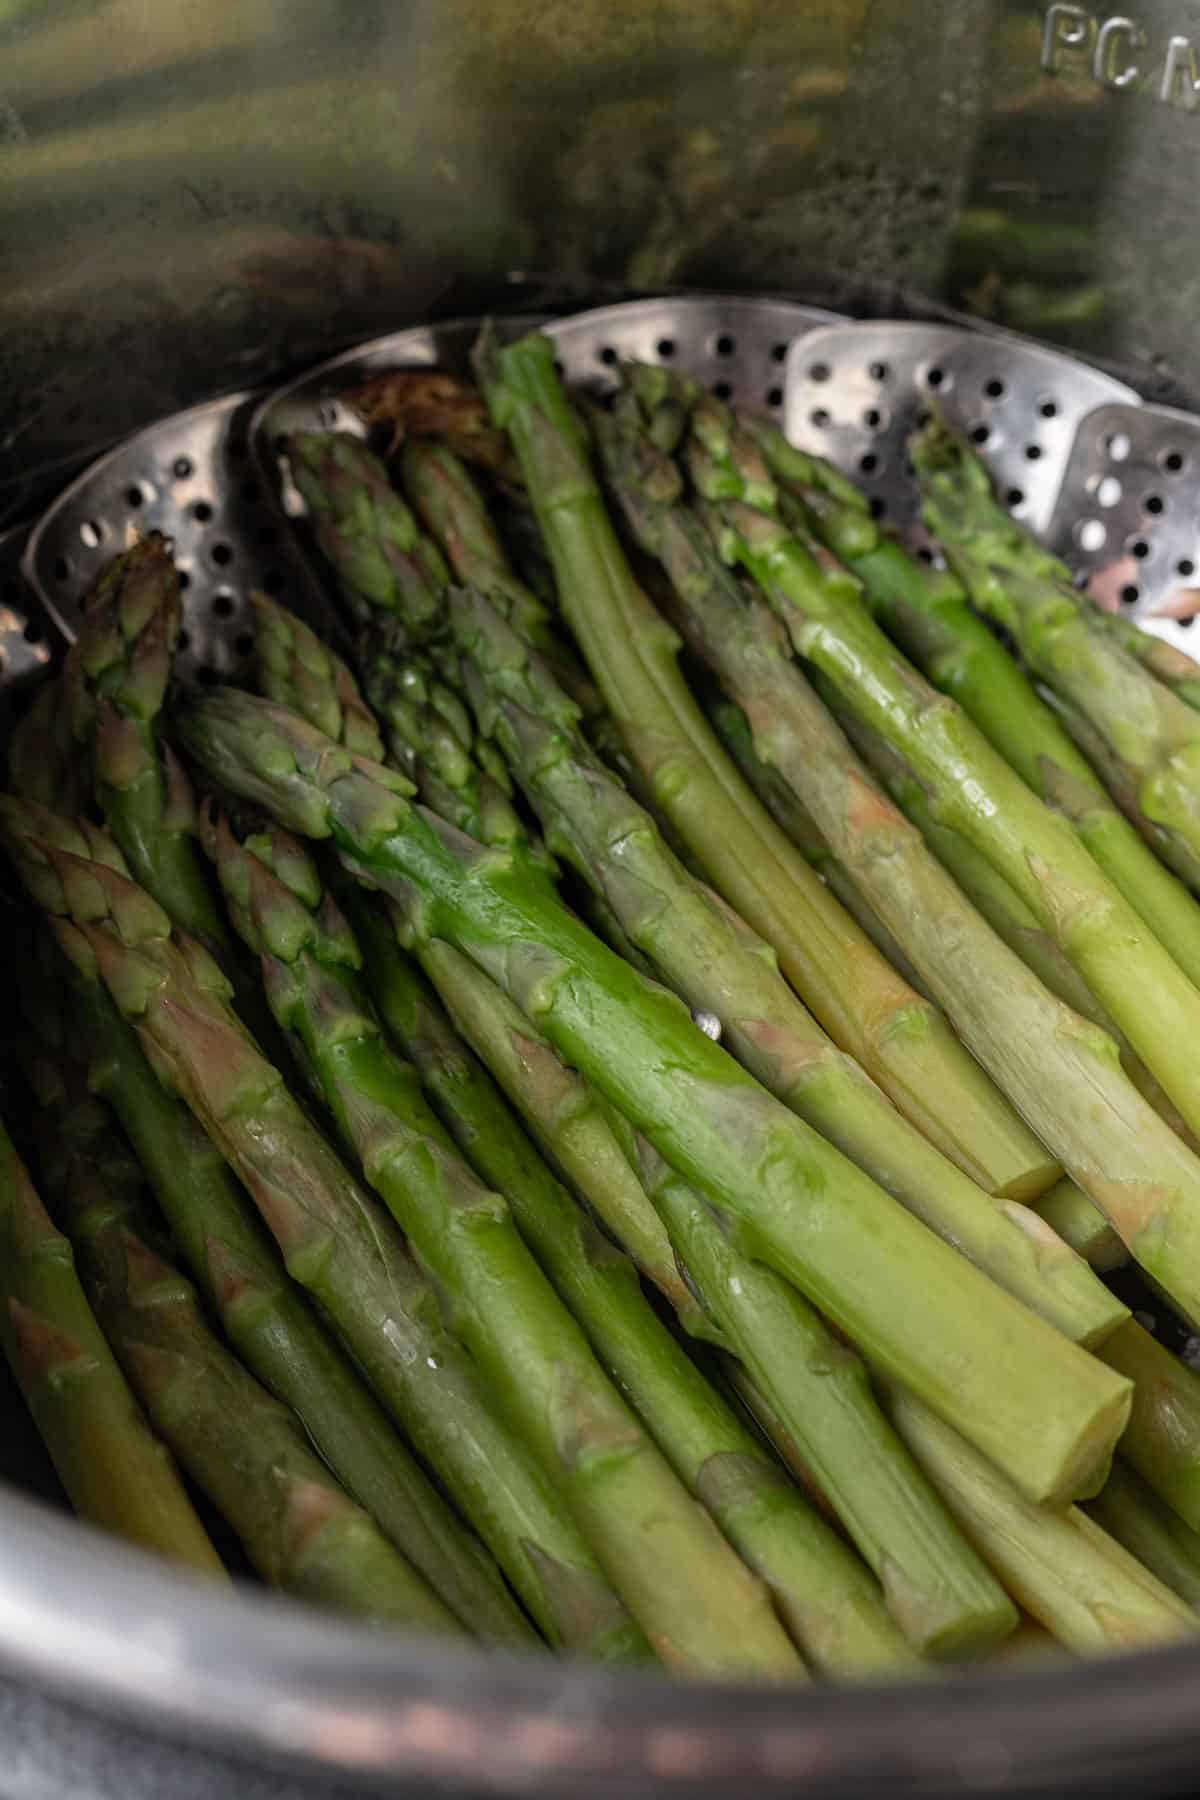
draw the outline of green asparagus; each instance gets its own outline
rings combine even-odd
[[[327,1334],[289,1277],[228,1165],[185,1106],[167,1092],[99,979],[77,967],[42,937],[20,959],[25,1016],[56,1066],[82,1059],[90,1088],[111,1106],[131,1142],[181,1252],[227,1337],[247,1368],[293,1411],[336,1477],[383,1528],[467,1628],[484,1641],[514,1645],[531,1642],[534,1633],[510,1596],[492,1560],[433,1487],[356,1371]]]
[[[682,679],[677,662],[678,641],[636,584],[609,521],[546,337],[534,337],[500,350],[486,342],[479,353],[480,375],[495,421],[510,431],[553,560],[564,612],[632,754],[673,824],[719,892],[778,954],[784,973],[837,1045],[871,1075],[918,1129],[990,1192],[1021,1199],[1049,1187],[1061,1172],[1001,1099],[936,1010],[905,984],[835,901],[736,774]]]
[[[670,572],[679,621],[696,653],[713,668],[748,717],[758,753],[800,792],[827,840],[953,1018],[962,1036],[1138,1257],[1180,1305],[1200,1310],[1200,1162],[1143,1099],[1120,1067],[1116,1046],[1101,1029],[1065,1008],[991,931],[910,824],[873,781],[797,667],[782,623],[755,591],[721,565],[702,523],[679,499],[679,473],[661,459],[635,420],[632,462],[622,430],[601,435],[607,468],[634,533]],[[896,668],[896,653],[888,646],[880,681]],[[821,572],[811,563],[812,587],[823,593]],[[877,631],[865,614],[857,622],[869,632]]]
[[[734,1347],[775,1395],[790,1428],[804,1444],[821,1491],[883,1586],[889,1609],[910,1641],[927,1654],[948,1655],[966,1643],[983,1644],[1001,1636],[1012,1625],[1008,1606],[950,1526],[940,1503],[918,1474],[880,1413],[859,1360],[843,1348],[793,1288],[731,1246],[703,1201],[678,1181],[671,1190],[680,1196],[672,1211],[664,1171],[635,1139],[630,1149],[656,1170],[649,1201],[658,1207],[708,1323],[702,1333]],[[439,945],[434,978],[456,1025],[528,1116],[541,1110],[536,1089],[539,1075],[556,1084],[563,1072],[548,1043],[532,1041],[532,1029],[514,1005],[474,964],[448,945]]]
[[[725,500],[716,507],[723,554],[746,567],[774,607],[795,649],[833,682],[849,709],[893,744],[921,782],[939,821],[967,838],[1028,902],[1194,1130],[1200,1130],[1200,1070],[1182,1050],[1200,1026],[1200,993],[1103,873],[1065,819],[1044,805],[971,723],[955,700],[937,693],[897,652],[858,603],[856,581],[837,565],[822,567],[807,547],[776,517],[738,500]],[[728,461],[694,436],[689,463],[698,487],[724,491],[732,480]]]
[[[1101,623],[1096,612],[1073,586],[1063,565],[1047,554],[995,500],[984,465],[938,421],[931,421],[914,439],[911,452],[921,487],[924,519],[940,541],[976,606],[1010,632],[1029,670],[1065,699],[1093,728],[1118,767],[1137,813],[1166,843],[1172,864],[1194,888],[1200,888],[1200,725],[1192,708],[1137,660]]]
[[[897,1390],[892,1397],[892,1412],[899,1429],[938,1486],[955,1515],[1022,1607],[1072,1650],[1089,1653],[1121,1650],[1195,1635],[1200,1626],[1191,1608],[1076,1506],[1063,1512],[1032,1505],[991,1465],[911,1395]]]
[[[462,1636],[463,1626],[327,1472],[293,1414],[255,1381],[205,1323],[194,1289],[155,1245],[138,1166],[113,1133],[103,1105],[57,1083],[52,1096],[42,1089],[55,1142],[43,1164],[79,1257],[85,1284],[105,1331],[157,1431],[237,1534],[256,1570],[272,1585],[331,1608],[444,1636]]]
[[[358,975],[358,946],[300,843],[278,828],[247,832],[241,842],[224,817],[211,828],[209,845],[236,928],[261,959],[268,995],[280,1026],[300,1043],[344,1139],[446,1296],[453,1324],[577,1519],[584,1536],[664,1662],[692,1672],[796,1672],[800,1667],[765,1593],[691,1498],[597,1364],[580,1327],[555,1293],[522,1239],[505,1196],[480,1182],[424,1099],[414,1070],[388,1048]],[[553,1246],[562,1215],[557,1206],[536,1240]],[[516,1202],[528,1222],[535,1200],[528,1191]]]
[[[444,1326],[436,1293],[418,1270],[391,1221],[349,1174],[239,1023],[228,1004],[228,984],[199,944],[185,937],[174,938],[161,908],[126,876],[117,848],[95,829],[71,826],[34,806],[7,797],[0,801],[0,827],[31,897],[51,914],[59,943],[86,976],[99,976],[138,1036],[157,1074],[184,1099],[245,1185],[278,1243],[290,1274],[312,1292],[385,1402],[493,1552],[532,1615],[554,1644],[621,1659],[644,1653],[644,1640],[604,1579],[540,1468],[498,1411],[497,1396]]]
[[[1117,1458],[1102,1492],[1085,1508],[1090,1516],[1167,1586],[1194,1608],[1200,1606],[1200,1534],[1184,1523],[1130,1467]]]
[[[1177,696],[1195,710],[1200,710],[1200,664],[1181,650],[1118,612],[1111,612],[1096,606],[1095,617],[1102,628],[1157,679],[1172,689]]]
[[[550,845],[601,891],[626,934],[693,1009],[710,1011],[721,1023],[724,1042],[767,1088],[1004,1287],[1081,1343],[1098,1342],[1128,1314],[1081,1262],[1025,1206],[987,1196],[915,1131],[852,1060],[837,1050],[782,980],[769,951],[678,863],[663,843],[652,820],[588,750],[576,728],[576,710],[548,671],[476,590],[453,593],[449,604],[456,640],[486,701],[476,708],[481,724],[490,726],[542,820]]]
[[[132,871],[177,923],[217,954],[229,950],[229,936],[195,841],[195,808],[187,778],[160,732],[160,719],[182,620],[179,581],[167,539],[152,533],[107,566],[85,607],[78,638],[66,661],[65,680],[74,736],[91,763],[99,806]]]
[[[80,1285],[69,1241],[54,1227],[4,1126],[0,1128],[0,1343],[72,1505],[83,1519],[215,1576],[223,1567],[190,1503],[167,1449],[151,1432],[98,1325]]]
[[[1128,1386],[981,1275],[772,1097],[696,1027],[677,999],[655,987],[579,925],[528,859],[478,845],[406,799],[407,784],[388,771],[352,758],[287,710],[236,690],[215,688],[189,697],[178,724],[187,750],[223,788],[266,809],[298,835],[330,839],[350,871],[388,892],[419,917],[420,934],[444,937],[489,972],[560,1051],[716,1205],[745,1248],[792,1281],[873,1361],[920,1392],[1040,1501],[1094,1492],[1129,1410]],[[914,1333],[909,1306],[920,1294],[923,1328]],[[12,802],[3,810],[12,836]]]
[[[647,1304],[624,1256],[590,1227],[522,1132],[487,1073],[455,1031],[419,972],[387,938],[386,920],[359,902],[375,928],[363,951],[373,994],[389,993],[388,1023],[458,1145],[483,1178],[509,1197],[518,1223],[612,1375],[630,1398],[680,1475],[710,1510],[750,1567],[766,1582],[782,1619],[814,1668],[834,1678],[859,1670],[911,1667],[913,1663],[883,1611],[879,1593],[862,1568],[811,1515],[772,1467]],[[472,965],[442,944],[442,978],[455,969],[477,1001],[470,1013],[481,1022],[480,1053],[499,1044],[505,1064],[519,1067],[528,1089],[544,1088],[545,1112],[556,1113],[567,1071],[549,1065],[554,1054],[526,1057],[533,1029],[522,1020],[518,1046],[503,1011],[477,999],[491,985]],[[675,1277],[689,1316],[695,1309],[689,1290]],[[506,1007],[511,1005],[493,988],[489,991]]]
[[[963,588],[952,575],[926,568],[871,518],[860,495],[849,498],[831,482],[828,465],[793,450],[773,427],[761,426],[754,433],[774,474],[798,493],[819,536],[862,581],[864,596],[884,627],[939,690],[953,696],[1000,753],[1047,804],[1067,818],[1096,861],[1194,982],[1200,983],[1200,908],[1160,863],[1120,811],[1020,667],[967,602]]]
[[[1200,1376],[1168,1351],[1136,1320],[1130,1320],[1110,1338],[1101,1353],[1107,1364],[1134,1382],[1133,1404],[1127,1431],[1122,1441],[1122,1453],[1139,1475],[1192,1529],[1200,1532]]]

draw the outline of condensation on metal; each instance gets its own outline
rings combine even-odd
[[[903,529],[916,523],[917,497],[907,454],[909,436],[934,407],[971,438],[986,460],[1014,516],[1039,533],[1049,526],[1078,423],[1097,406],[1112,401],[1138,404],[1132,389],[1087,365],[1009,334],[974,332],[951,327],[885,321],[835,325],[813,334],[790,352],[787,366],[785,428],[793,443],[832,459],[862,486],[881,515]]]
[[[1190,414],[1162,407],[1115,405],[1099,406],[1079,425],[1047,537],[1101,605],[1136,620],[1138,625],[1195,656],[1200,656],[1200,631],[1192,628],[1200,603],[1200,420]]]

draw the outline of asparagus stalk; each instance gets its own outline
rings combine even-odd
[[[1120,1650],[1194,1635],[1200,1626],[1189,1606],[1076,1506],[1062,1513],[1031,1504],[991,1465],[911,1395],[898,1390],[892,1395],[892,1413],[902,1435],[938,1486],[954,1514],[1022,1608],[1069,1647],[1084,1654]]]
[[[909,1638],[934,1656],[951,1656],[1001,1640],[1015,1626],[1016,1614],[1004,1593],[962,1543],[934,1489],[914,1479],[915,1470],[878,1407],[859,1357],[829,1332],[818,1315],[787,1282],[731,1245],[703,1199],[647,1145],[643,1162],[647,1187],[717,1324],[797,1444],[817,1486],[882,1583],[889,1609]]]
[[[449,445],[425,438],[408,441],[402,459],[404,485],[423,523],[442,549],[457,580],[484,593],[521,636],[546,659],[556,678],[587,718],[610,719],[584,665],[552,625],[550,613],[512,571],[510,562],[476,483]]]
[[[476,590],[452,594],[450,608],[456,639],[483,698],[477,716],[490,727],[541,818],[549,840],[602,893],[628,937],[694,1009],[711,1012],[721,1023],[724,1041],[759,1081],[976,1265],[1078,1342],[1099,1342],[1129,1313],[1027,1207],[987,1195],[905,1121],[873,1082],[828,1039],[781,978],[770,952],[682,867],[663,843],[652,819],[590,753],[576,729],[576,711],[546,669]]]
[[[185,1106],[165,1090],[98,977],[80,970],[43,939],[22,960],[26,1017],[56,1063],[82,1058],[90,1089],[112,1107],[135,1151],[179,1249],[227,1338],[249,1371],[297,1416],[313,1444],[343,1486],[369,1512],[468,1629],[485,1642],[527,1645],[534,1635],[485,1550],[438,1493],[399,1439],[393,1424],[294,1287],[226,1162]]]
[[[400,1039],[433,1103],[462,1151],[488,1183],[508,1197],[518,1224],[610,1374],[631,1400],[673,1466],[770,1591],[779,1614],[814,1669],[832,1677],[915,1666],[865,1569],[805,1506],[691,1361],[642,1294],[629,1260],[585,1220],[517,1123],[483,1064],[500,1079],[516,1070],[530,1123],[558,1109],[564,1071],[548,1048],[530,1043],[531,1029],[487,978],[446,945],[437,945],[444,994],[483,1063],[469,1049],[419,975],[393,944],[388,956],[366,952],[370,973],[386,962],[389,986],[407,989]],[[690,1312],[695,1310],[687,1289],[679,1282]]]
[[[1200,1376],[1176,1358],[1135,1320],[1131,1320],[1110,1337],[1101,1354],[1107,1364],[1134,1382],[1133,1406],[1121,1452],[1139,1475],[1193,1530],[1200,1531]]]
[[[417,1449],[479,1531],[537,1622],[554,1644],[616,1659],[642,1654],[644,1641],[591,1558],[557,1495],[519,1438],[499,1416],[497,1395],[443,1325],[437,1296],[415,1265],[393,1223],[345,1169],[230,1011],[227,983],[199,945],[185,937],[173,938],[163,911],[124,874],[119,854],[103,834],[70,826],[27,804],[6,797],[0,804],[5,838],[33,900],[51,914],[61,946],[87,977],[99,976],[135,1030],[157,1073],[187,1104],[244,1183],[279,1246],[290,1274],[313,1294]]]
[[[44,1164],[80,1259],[87,1289],[108,1337],[158,1432],[237,1534],[255,1568],[271,1585],[332,1608],[441,1635],[461,1636],[464,1627],[331,1476],[314,1451],[294,1415],[262,1388],[206,1326],[194,1288],[153,1243],[140,1172],[113,1132],[104,1106],[51,1075],[52,1088],[41,1087],[54,1140]]]
[[[506,1198],[479,1180],[423,1098],[415,1071],[388,1048],[356,971],[360,958],[352,935],[299,842],[279,829],[249,833],[240,844],[225,818],[211,829],[209,842],[236,928],[261,957],[268,994],[279,1024],[300,1043],[346,1142],[449,1300],[455,1327],[568,1504],[614,1585],[667,1663],[696,1672],[782,1672],[799,1666],[766,1596],[677,1478],[599,1367],[578,1324],[556,1294],[522,1239]],[[536,1237],[542,1249],[553,1244],[562,1215],[558,1208]],[[533,1201],[525,1193],[517,1204],[528,1222]]]
[[[72,1505],[82,1518],[171,1558],[216,1575],[222,1565],[188,1499],[168,1451],[151,1432],[92,1313],[77,1276],[70,1244],[54,1227],[5,1128],[0,1128],[0,1343]]]
[[[832,684],[816,671],[813,684],[851,742],[902,811],[920,831],[928,845],[997,935],[1028,965],[1044,986],[1079,1014],[1103,1028],[1117,1044],[1125,1070],[1141,1094],[1194,1150],[1198,1147],[1177,1110],[1087,986],[1079,972],[1011,884],[959,832],[941,825],[930,807],[925,791],[899,754],[879,734],[849,714]]]
[[[723,553],[745,566],[772,602],[798,655],[810,661],[834,683],[848,708],[896,746],[924,787],[939,821],[964,835],[1028,902],[1179,1109],[1191,1129],[1200,1129],[1200,1073],[1180,1051],[1200,1024],[1200,993],[1100,869],[1065,819],[1045,806],[975,728],[955,701],[932,688],[904,661],[857,602],[857,583],[837,566],[823,568],[777,518],[738,501],[725,501],[719,507]],[[730,485],[729,463],[695,438],[690,462],[697,485],[717,491]]]
[[[391,760],[413,778],[423,801],[479,841],[517,847],[528,845],[528,834],[512,803],[510,785],[501,760],[490,756],[476,739],[469,712],[442,676],[434,658],[413,649],[402,635],[376,631],[366,640],[360,656],[368,698],[387,728]]]
[[[845,561],[862,583],[864,596],[884,628],[939,690],[953,696],[993,745],[1049,807],[1064,815],[1102,869],[1194,982],[1200,982],[1200,909],[1160,863],[1112,801],[1101,782],[1021,668],[969,605],[963,588],[952,575],[927,569],[871,519],[861,496],[845,497],[843,484],[831,492],[828,466],[792,450],[774,427],[758,425],[754,433],[772,471],[801,495],[806,514],[824,543]]]
[[[1168,1587],[1194,1608],[1200,1605],[1200,1535],[1182,1521],[1133,1470],[1117,1458],[1103,1490],[1086,1508],[1089,1515]]]
[[[679,1181],[685,1221],[682,1227],[658,1189],[667,1179],[665,1167],[636,1142],[630,1147],[656,1170],[649,1200],[657,1205],[706,1318],[701,1334],[731,1345],[778,1394],[790,1429],[801,1437],[821,1491],[883,1586],[889,1609],[910,1641],[927,1654],[948,1655],[964,1643],[985,1643],[1003,1634],[1011,1622],[1006,1604],[965,1548],[880,1413],[859,1360],[841,1347],[816,1314],[787,1284],[732,1247],[703,1201]],[[537,1111],[536,1072],[556,1081],[561,1068],[549,1045],[530,1042],[530,1027],[515,1006],[476,966],[448,945],[440,945],[435,980],[456,1025],[494,1074],[532,1112]]]
[[[509,1100],[524,1116],[551,1165],[561,1173],[643,1273],[685,1319],[691,1319],[695,1304],[678,1268],[667,1234],[640,1186],[594,1094],[580,1078],[556,1061],[553,1068],[545,1066],[543,1047],[532,1026],[526,1025],[522,1040],[513,1045],[512,1073],[522,1081],[522,1089],[507,1088]],[[440,1009],[432,987],[413,962],[399,953],[395,931],[386,914],[352,883],[339,884],[338,901],[348,916],[363,957],[367,986],[387,1031],[404,1055],[417,1063],[429,1087],[430,1039],[437,1040]],[[421,951],[434,972],[446,947],[432,942]],[[535,1121],[525,1104],[535,1092],[540,1103]]]
[[[1143,629],[1120,613],[1107,611],[1097,606],[1093,613],[1104,631],[1158,680],[1165,684],[1183,701],[1195,710],[1200,710],[1200,664],[1175,646]]]
[[[715,1203],[744,1248],[796,1283],[869,1358],[920,1392],[1040,1500],[1093,1492],[1128,1412],[1127,1386],[979,1273],[772,1097],[696,1027],[677,999],[652,985],[590,934],[558,901],[545,877],[526,860],[481,847],[408,801],[396,776],[353,759],[288,711],[234,689],[194,694],[180,720],[184,741],[200,763],[227,790],[260,804],[300,836],[331,839],[347,867],[405,904],[420,934],[445,938],[491,974],[556,1047],[677,1169]],[[924,1327],[914,1334],[907,1304],[920,1292]]]
[[[1070,1178],[1065,1178],[1032,1205],[1046,1224],[1099,1274],[1110,1273],[1128,1262],[1128,1252],[1120,1237],[1097,1206]]]
[[[710,665],[746,713],[760,757],[777,768],[802,795],[836,854],[905,949],[924,980],[950,1013],[962,1036],[1143,1263],[1184,1308],[1200,1304],[1200,1163],[1128,1082],[1111,1039],[1055,999],[987,926],[911,825],[878,788],[796,666],[781,622],[751,588],[722,568],[700,520],[678,503],[679,477],[655,455],[639,425],[634,443],[641,462],[629,463],[623,433],[604,434],[606,464],[634,531],[670,572],[679,619],[695,652]],[[657,484],[652,491],[639,474],[653,468]]]
[[[315,433],[295,435],[285,447],[294,484],[308,507],[317,542],[339,575],[344,599],[355,617],[367,621],[374,606],[433,626],[448,573],[435,547],[419,533],[411,510],[392,486],[384,466],[353,436],[343,433]]]
[[[1058,1172],[963,1049],[939,1013],[904,983],[835,901],[737,775],[685,685],[677,664],[678,641],[638,588],[614,534],[555,368],[553,346],[541,336],[498,350],[485,342],[479,356],[481,377],[495,421],[510,430],[554,564],[564,611],[633,758],[638,762],[665,812],[718,891],[778,954],[782,970],[834,1041],[868,1072],[918,1129],[990,1192],[1020,1197],[1051,1185]]]
[[[177,923],[217,954],[230,950],[230,940],[195,842],[195,807],[187,778],[161,736],[159,723],[181,624],[179,583],[168,540],[155,532],[110,563],[86,604],[77,642],[66,659],[65,678],[75,739],[91,760],[97,799],[110,829],[135,875]]]
[[[892,934],[869,905],[820,832],[810,811],[780,773],[757,755],[749,722],[741,708],[727,699],[713,698],[705,705],[709,719],[736,765],[769,813],[801,851],[821,879],[902,978],[918,992],[923,992],[920,979]]]
[[[385,749],[376,720],[360,694],[357,683],[347,666],[298,616],[260,591],[251,594],[255,623],[256,685],[270,698],[293,707],[315,727],[342,742],[351,752],[381,762]]]
[[[983,464],[941,425],[932,421],[913,441],[912,456],[921,487],[924,519],[939,538],[977,608],[1003,625],[1013,637],[1028,668],[1088,720],[1119,767],[1140,815],[1165,836],[1174,862],[1194,889],[1200,886],[1200,729],[1192,708],[1150,672],[1101,624],[1095,611],[1073,587],[1063,565],[1049,555],[995,502]]]

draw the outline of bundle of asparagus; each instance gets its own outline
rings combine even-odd
[[[1194,1631],[1200,1380],[1146,1334],[1048,1220],[1103,1269],[1126,1244],[1163,1294],[1200,1317],[1200,1179],[1191,1081],[1115,980],[1114,936],[1177,1030],[1190,1018],[1195,902],[1150,857],[1032,688],[1021,688],[1041,731],[1036,800],[1014,743],[1015,776],[879,637],[834,553],[852,561],[878,617],[951,688],[946,616],[964,641],[979,621],[878,532],[848,483],[661,370],[628,369],[615,407],[593,419],[603,466],[656,598],[727,691],[704,697],[752,792],[683,681],[674,637],[627,562],[545,339],[479,352],[484,398],[442,376],[383,380],[368,407],[394,426],[395,479],[358,439],[318,433],[286,450],[354,625],[363,681],[280,604],[257,597],[259,698],[210,688],[165,709],[179,604],[167,545],[151,538],[107,570],[66,673],[66,710],[40,699],[16,740],[0,832],[58,947],[35,937],[22,976],[37,1038],[43,1185],[75,1242],[101,1326],[157,1428],[272,1582],[375,1619],[593,1655],[774,1679],[891,1677],[1000,1644],[1024,1613],[1058,1644],[1083,1653]],[[2,1257],[6,1343],[79,1509],[128,1534],[143,1529],[111,1470],[120,1441],[45,1398],[71,1389],[29,1346],[60,1339],[60,1292],[27,1288],[43,1236],[18,1162],[0,1158],[0,1192],[16,1223]],[[145,1194],[153,1194],[225,1340],[204,1323]],[[1190,704],[1187,671],[1128,645],[1121,653]],[[536,595],[514,571],[505,543],[535,548]],[[341,1157],[287,1082],[294,1075],[341,1139]],[[359,1367],[354,1372],[292,1283],[308,1289]],[[960,556],[1005,577],[966,526]],[[212,791],[196,810],[182,764]]]

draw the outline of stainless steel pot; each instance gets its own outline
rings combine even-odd
[[[1120,364],[1156,396],[1185,403],[1200,387],[1194,319],[1200,10],[1197,0],[1142,0],[1128,16],[1092,6],[993,0],[541,0],[247,0],[147,7],[143,0],[0,0],[0,528],[20,518],[82,458],[166,411],[279,374],[341,344],[434,312],[466,311],[524,286],[537,299],[677,284],[791,290],[814,302],[884,312],[961,307]],[[971,1678],[921,1690],[790,1694],[691,1687],[538,1661],[505,1663],[362,1634],[253,1593],[218,1598],[5,1489],[0,1502],[0,1795],[285,1796],[364,1792],[597,1796],[1060,1794],[1123,1786],[1145,1795],[1185,1787],[1200,1749],[1200,1652],[1176,1651],[1053,1674]],[[0,541],[5,641],[30,675],[39,665],[11,579],[19,533]]]

